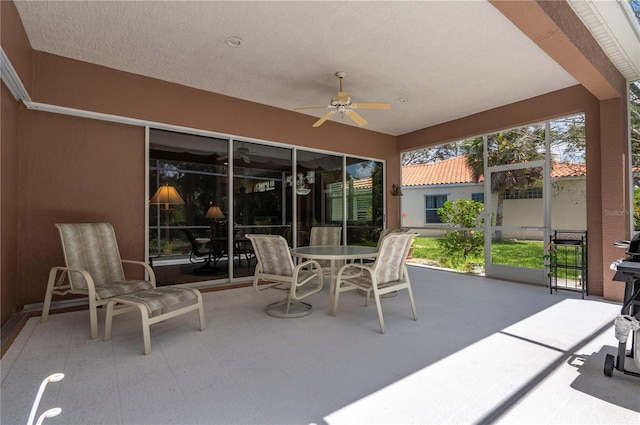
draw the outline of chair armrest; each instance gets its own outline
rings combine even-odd
[[[88,271],[82,269],[78,269],[62,266],[56,266],[51,269],[50,273],[56,273],[59,271],[67,272],[80,273],[83,277],[86,283],[88,296],[93,299],[95,299],[95,283]],[[78,290],[82,290],[79,288],[74,288],[71,279],[69,279],[69,287],[71,292]]]
[[[123,264],[127,263],[128,264],[134,264],[142,266],[148,274],[149,276],[149,280],[152,284],[155,289],[156,285],[156,280],[155,273],[151,266],[145,262],[134,260],[130,260],[120,259]]]
[[[294,268],[299,269],[301,269],[306,267],[310,265],[315,265],[319,268],[321,268],[319,263],[315,260],[310,260],[307,260],[300,263]]]
[[[348,263],[340,268],[337,274],[337,279],[338,281],[343,278],[343,275],[347,270],[352,271],[348,269],[355,269],[353,272],[361,275],[364,271],[368,272],[370,276],[374,276],[374,270],[369,266],[357,263]],[[354,275],[348,275],[344,277],[347,278]]]
[[[308,260],[294,267],[291,294],[292,298],[297,299],[301,299],[321,290],[323,286],[323,273],[322,268],[316,260]],[[305,289],[304,295],[299,295],[296,289],[305,285],[316,277],[318,278],[318,283],[310,289],[306,288]],[[307,277],[303,280],[299,282],[299,273],[308,266],[312,266],[307,269],[313,271],[315,268],[315,273]]]

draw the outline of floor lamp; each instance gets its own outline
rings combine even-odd
[[[175,187],[166,184],[159,187],[150,200],[150,204],[159,205],[157,206],[164,205],[164,218],[166,229],[166,241],[168,242],[170,238],[170,231],[169,227],[170,223],[170,214],[169,205],[183,205],[185,202],[175,188]]]

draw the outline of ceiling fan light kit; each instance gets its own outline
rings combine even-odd
[[[342,117],[347,116],[357,124],[364,127],[369,122],[354,110],[359,109],[390,109],[390,103],[381,102],[352,103],[351,97],[349,93],[343,91],[342,82],[347,73],[340,71],[335,74],[339,81],[339,90],[336,96],[333,97],[329,105],[317,105],[294,108],[297,110],[308,109],[330,108],[331,110],[314,123],[312,127],[318,127],[334,115],[337,111]]]

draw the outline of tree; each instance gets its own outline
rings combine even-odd
[[[428,163],[440,161],[461,155],[462,151],[461,142],[453,142],[440,145],[423,148],[412,151],[406,152],[402,154],[402,165],[407,165]]]
[[[544,128],[533,127],[523,127],[505,132],[492,134],[488,138],[488,167],[500,165],[522,163],[542,159],[543,155],[540,147],[544,145]],[[540,167],[503,171],[493,173],[493,177],[490,183],[491,191],[497,194],[497,205],[495,215],[496,226],[501,226],[503,221],[503,207],[506,191],[524,189],[538,184],[544,175]],[[477,183],[484,174],[484,147],[482,137],[466,140],[462,145],[466,158],[467,165],[471,171],[473,180]],[[502,239],[501,231],[496,231],[494,238],[498,241]]]

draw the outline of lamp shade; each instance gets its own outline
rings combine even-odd
[[[166,185],[160,186],[152,197],[149,202],[156,205],[160,205],[165,204],[165,209],[169,209],[169,205],[180,205],[184,204],[184,201],[180,195],[174,187],[167,184]]]
[[[220,207],[211,205],[213,206],[210,206],[205,216],[208,219],[213,219],[217,220],[224,219],[224,215],[221,210]]]

